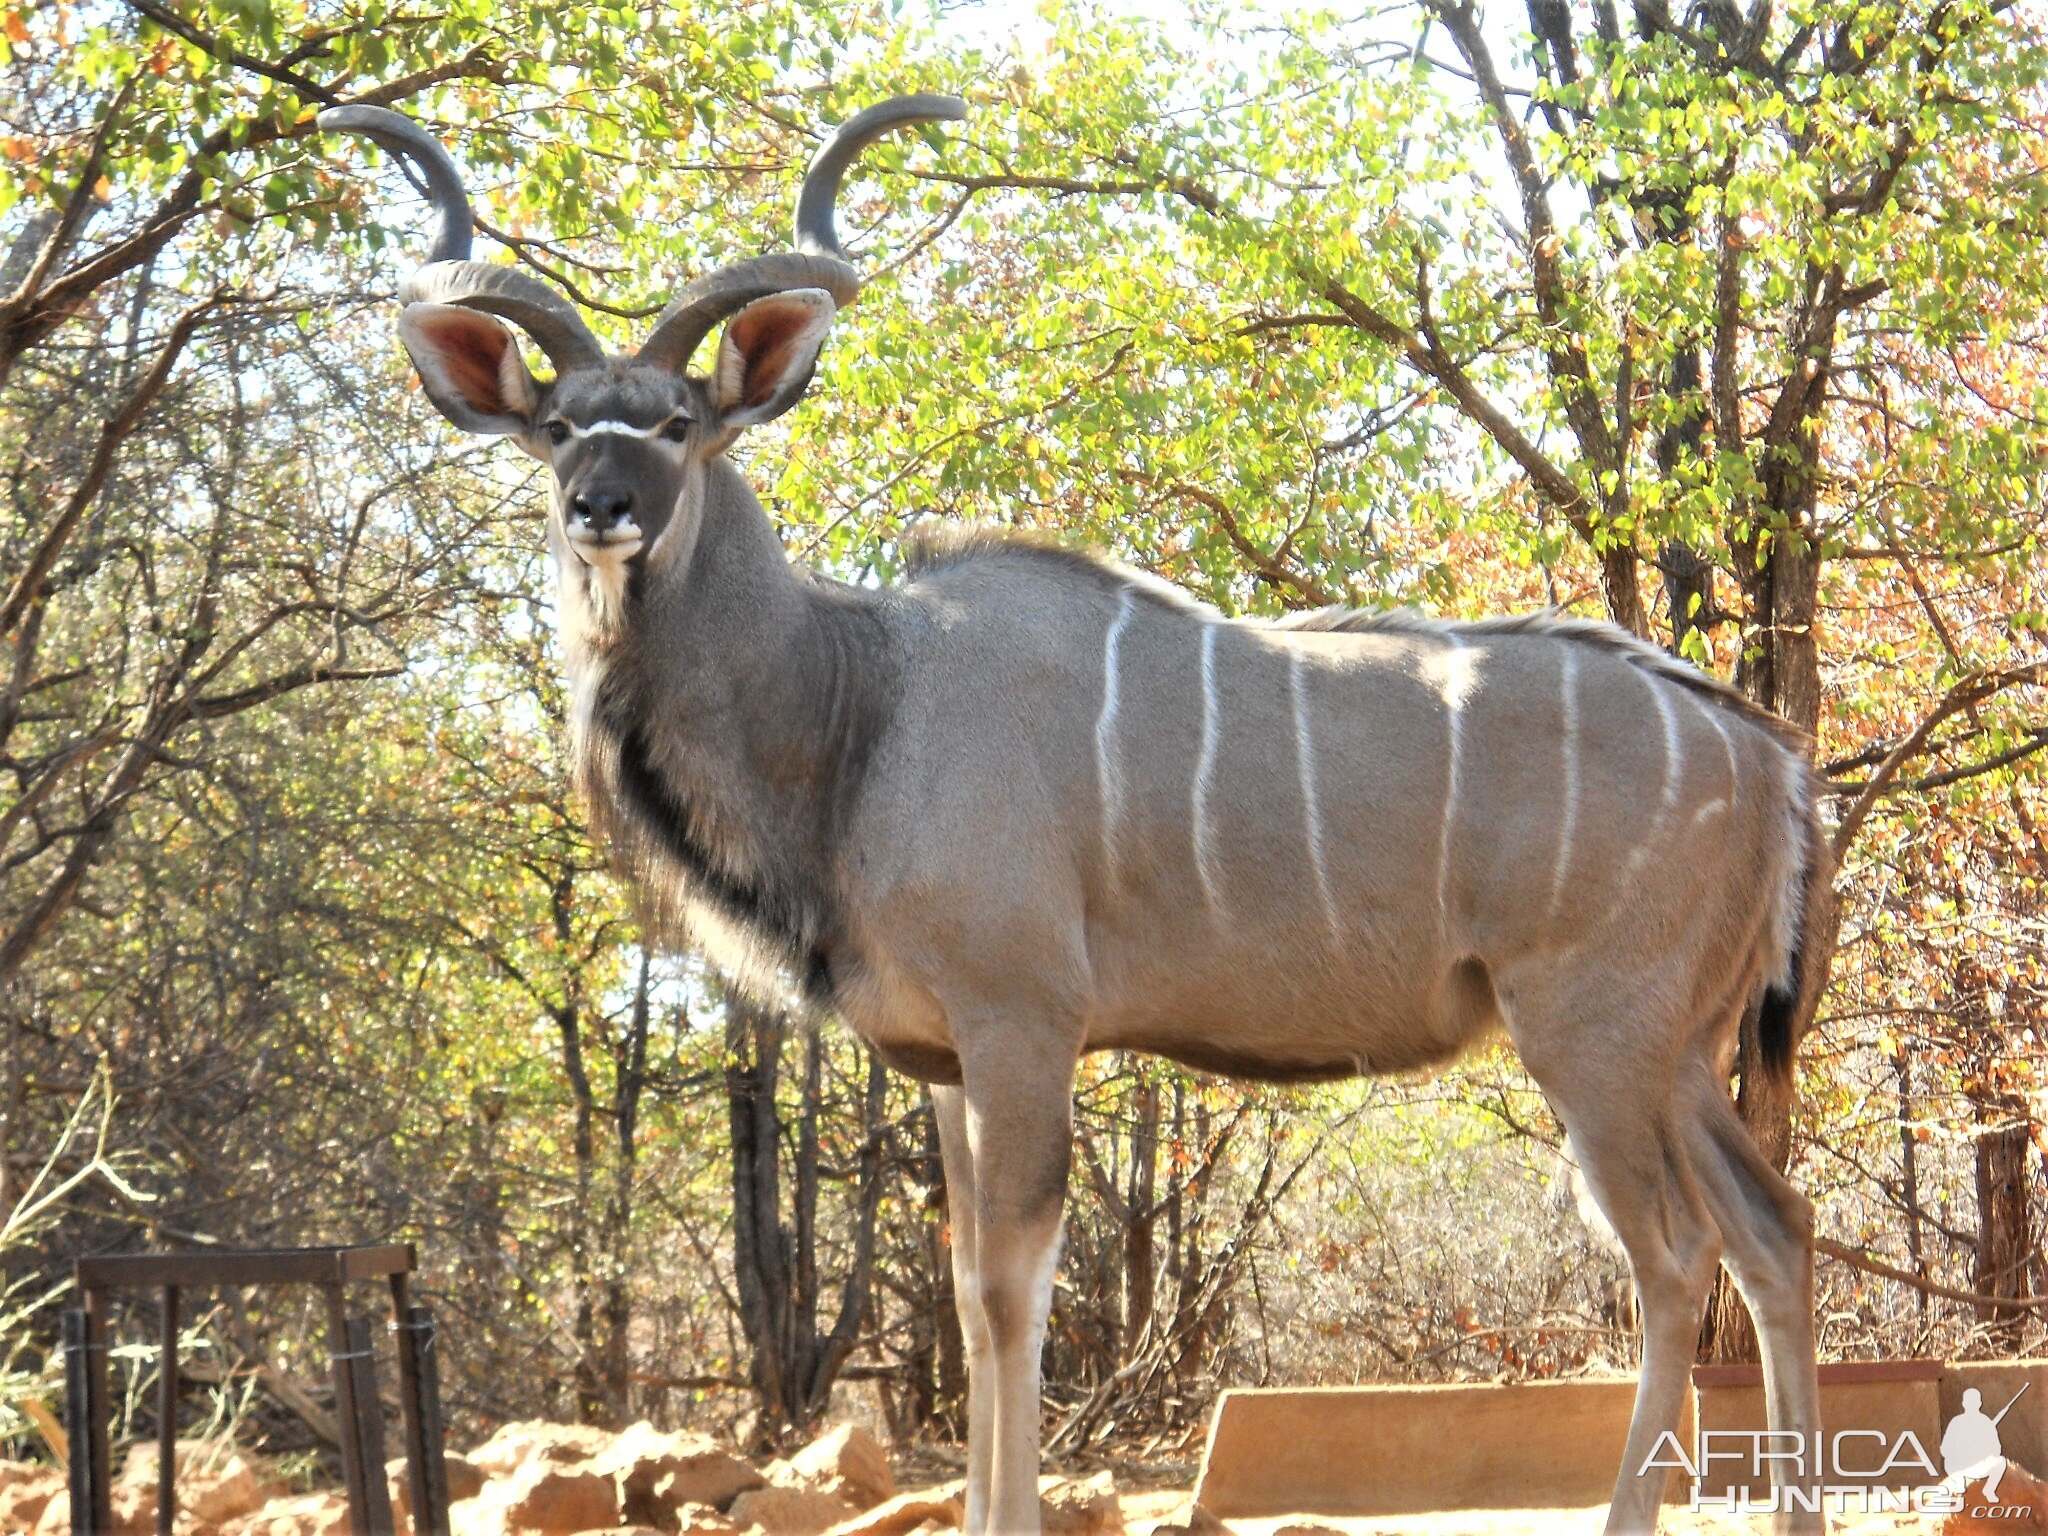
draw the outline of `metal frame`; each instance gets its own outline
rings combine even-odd
[[[450,1536],[434,1321],[430,1309],[410,1303],[409,1280],[417,1259],[412,1245],[371,1246],[93,1256],[76,1261],[73,1278],[84,1305],[62,1314],[66,1383],[65,1419],[71,1447],[69,1476],[72,1536],[113,1536],[107,1331],[112,1291],[155,1288],[160,1292],[159,1470],[157,1532],[169,1536],[174,1529],[178,1326],[182,1291],[216,1286],[319,1285],[325,1293],[337,1420],[352,1536],[393,1536],[395,1527],[384,1466],[383,1423],[374,1374],[375,1325],[369,1315],[348,1315],[346,1286],[383,1278],[390,1288],[409,1485],[417,1536]]]

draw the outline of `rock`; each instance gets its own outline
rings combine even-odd
[[[1057,1479],[1041,1483],[1040,1499],[1043,1536],[1123,1536],[1124,1530],[1117,1493],[1111,1475],[1105,1471],[1084,1480]]]
[[[28,1528],[31,1536],[69,1536],[71,1525],[69,1514],[69,1492],[61,1489],[46,1503],[35,1524]]]
[[[1947,1515],[1940,1528],[1941,1536],[2001,1536],[2001,1532],[2027,1536],[2048,1536],[2048,1485],[2018,1464],[2009,1460],[1998,1486],[1998,1504],[1991,1504],[1984,1499],[1981,1479],[1965,1485],[1961,1509]]]
[[[590,1469],[614,1480],[619,1514],[616,1518],[671,1529],[678,1506],[695,1503],[723,1510],[741,1493],[767,1485],[761,1473],[703,1434],[667,1433],[642,1420],[620,1433],[603,1454],[589,1462]]]
[[[1153,1536],[1235,1536],[1234,1531],[1206,1508],[1198,1504],[1193,1504],[1183,1522],[1162,1524],[1154,1528]]]
[[[776,1462],[768,1470],[769,1482],[786,1486],[810,1488],[835,1495],[862,1511],[892,1499],[899,1491],[884,1447],[870,1431],[855,1425],[841,1425],[826,1432],[787,1460]]]
[[[590,1426],[563,1425],[540,1421],[524,1421],[505,1424],[483,1444],[470,1453],[466,1459],[485,1474],[493,1477],[510,1475],[535,1460],[566,1466],[589,1460],[610,1448],[615,1438],[610,1432]]]
[[[941,1528],[960,1526],[964,1520],[963,1485],[955,1483],[938,1488],[901,1494],[830,1529],[826,1536],[909,1536],[929,1523]]]
[[[110,1503],[114,1526],[111,1536],[155,1536],[155,1502],[141,1499],[134,1488],[117,1488],[111,1491]],[[70,1499],[68,1491],[60,1491],[48,1500],[32,1532],[32,1536],[71,1536]],[[189,1515],[182,1515],[176,1527],[181,1536],[197,1530]]]
[[[214,1526],[251,1513],[289,1492],[288,1485],[278,1477],[266,1461],[225,1441],[182,1439],[176,1443],[174,1458],[175,1493],[178,1511],[197,1525]],[[158,1451],[153,1444],[131,1446],[113,1492],[116,1504],[122,1503],[125,1491],[146,1511],[154,1511],[157,1497]],[[124,1517],[117,1508],[117,1524]],[[154,1529],[152,1512],[149,1529]]]
[[[675,1512],[675,1530],[679,1536],[736,1536],[742,1528],[712,1506],[686,1503],[678,1506]]]
[[[1307,1524],[1290,1524],[1279,1529],[1274,1536],[1342,1536],[1342,1534],[1327,1526]]]
[[[462,1502],[465,1528],[475,1536],[572,1536],[588,1530],[610,1528],[622,1524],[614,1479],[588,1464],[568,1467],[536,1459],[508,1476],[488,1483],[479,1497]]]
[[[743,1529],[752,1528],[767,1536],[818,1536],[860,1513],[865,1506],[853,1503],[821,1487],[770,1486],[741,1493],[735,1498],[728,1512],[731,1524]]]
[[[51,1467],[30,1463],[0,1463],[0,1532],[27,1532],[34,1528],[51,1500],[65,1490],[66,1480],[62,1473]]]
[[[273,1501],[254,1513],[220,1527],[220,1536],[350,1536],[350,1523],[346,1502],[339,1494],[317,1493]]]
[[[466,1457],[456,1453],[446,1453],[443,1457],[449,1504],[475,1497],[481,1492],[485,1482],[484,1472]],[[396,1522],[402,1533],[407,1529],[413,1513],[410,1484],[406,1459],[402,1456],[387,1460],[385,1470]]]

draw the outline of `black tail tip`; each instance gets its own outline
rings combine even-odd
[[[1790,1081],[1798,1039],[1797,1013],[1802,987],[1802,956],[1796,949],[1789,959],[1785,979],[1768,985],[1761,1000],[1757,1021],[1760,1064],[1766,1076],[1781,1082]]]

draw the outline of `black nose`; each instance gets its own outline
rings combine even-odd
[[[617,488],[594,488],[577,492],[571,500],[572,511],[595,532],[604,533],[628,517],[632,504],[632,495],[629,490]]]

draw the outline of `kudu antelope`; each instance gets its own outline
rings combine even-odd
[[[801,187],[794,252],[745,260],[689,283],[635,355],[607,355],[569,302],[521,272],[469,261],[471,214],[457,170],[435,139],[392,112],[343,108],[322,123],[370,135],[418,167],[439,213],[431,260],[402,284],[400,331],[430,398],[460,428],[510,437],[552,470],[550,518],[579,774],[607,841],[657,906],[777,964],[898,1068],[932,1085],[951,1197],[954,1267],[970,1369],[969,1531],[1009,1536],[1038,1530],[1039,1371],[1070,1159],[1072,1081],[1082,1053],[1121,1047],[1247,1078],[1303,1081],[1424,1068],[1503,1027],[1560,1115],[1588,1189],[1625,1248],[1642,1302],[1642,1378],[1607,1530],[1651,1531],[1663,1480],[1638,1471],[1679,1419],[1703,1298],[1723,1258],[1759,1324],[1772,1427],[1811,1436],[1818,1428],[1808,1207],[1752,1145],[1725,1089],[1740,1021],[1758,1023],[1764,1072],[1789,1074],[1803,992],[1802,924],[1825,899],[1829,867],[1800,745],[1787,725],[1691,667],[1612,627],[1547,615],[1473,623],[1334,611],[1282,623],[1230,621],[1152,579],[1083,555],[985,537],[931,547],[903,586],[859,589],[792,571],[772,523],[724,452],[742,429],[785,412],[805,390],[830,320],[860,285],[834,234],[837,185],[856,154],[891,128],[963,115],[951,98],[909,97],[861,112],[827,142]],[[504,320],[524,330],[557,371],[537,382]],[[697,348],[724,324],[708,375],[686,371]]]

